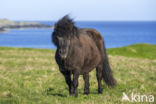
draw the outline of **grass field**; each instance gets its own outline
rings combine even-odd
[[[133,91],[133,93],[142,95],[143,94],[148,95],[152,95],[156,96],[156,45],[144,44],[137,44],[135,45],[119,48],[108,49],[109,59],[115,77],[118,83],[116,87],[112,89],[107,87],[104,82],[103,87],[103,94],[97,94],[97,83],[95,70],[90,73],[90,96],[83,95],[83,88],[84,86],[82,76],[80,77],[79,82],[79,94],[78,98],[71,97],[68,93],[68,88],[65,82],[64,78],[59,71],[54,58],[55,50],[43,49],[16,48],[0,47],[0,104],[110,104],[133,103],[126,101],[122,101],[122,93],[125,92],[129,97]]]

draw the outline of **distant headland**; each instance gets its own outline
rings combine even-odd
[[[6,32],[11,29],[18,29],[33,28],[52,28],[52,26],[38,23],[34,22],[21,22],[23,21],[19,22],[15,22],[7,19],[0,19],[0,33]]]

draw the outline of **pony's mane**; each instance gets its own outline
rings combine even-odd
[[[65,16],[58,21],[55,25],[54,31],[57,33],[57,36],[64,37],[70,37],[77,36],[78,35],[77,31],[78,33],[78,28],[76,27],[74,22],[72,21],[74,20],[70,18],[69,15],[67,15]]]

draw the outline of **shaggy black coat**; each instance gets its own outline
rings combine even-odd
[[[94,29],[83,28],[81,29],[75,26],[73,20],[68,17],[70,16],[66,15],[55,24],[55,26],[54,31],[52,35],[52,39],[53,43],[57,46],[57,48],[55,56],[56,61],[59,67],[60,72],[64,75],[67,85],[68,83],[69,91],[70,95],[75,95],[73,96],[77,97],[78,93],[77,91],[79,75],[83,75],[84,81],[85,81],[84,94],[89,94],[89,72],[96,68],[98,84],[98,92],[102,94],[102,88],[101,81],[103,78],[107,85],[112,87],[115,86],[116,82],[114,78],[113,77],[112,71],[110,67],[103,39],[100,33]],[[71,79],[71,75],[73,75],[73,80]]]

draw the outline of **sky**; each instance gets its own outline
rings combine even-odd
[[[0,18],[5,18],[13,20],[50,20],[54,21],[59,19],[63,16],[67,14],[70,14],[74,19],[82,21],[156,21],[156,0],[0,0]]]

